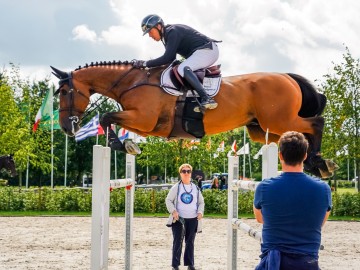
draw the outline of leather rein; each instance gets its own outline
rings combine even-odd
[[[60,91],[61,87],[65,84],[68,84],[70,89],[67,94],[69,94],[67,98],[68,100],[67,104],[71,104],[64,108],[59,109],[59,112],[65,111],[69,111],[69,119],[73,122],[73,126],[81,120],[83,119],[100,106],[104,102],[110,98],[106,97],[100,104],[96,104],[101,97],[93,103],[91,105],[89,110],[83,111],[77,110],[74,106],[74,91],[79,94],[88,100],[90,99],[78,89],[75,89],[74,85],[72,81],[73,78],[72,73],[74,72],[68,72],[67,74],[68,76],[59,80],[59,88],[55,91],[54,95],[57,95]],[[147,80],[133,85],[127,89],[123,90],[119,97],[119,102],[123,95],[128,92],[132,90],[141,86],[147,85],[151,86],[160,87],[161,89],[161,84],[155,84],[147,82],[150,76],[150,72],[146,73]],[[106,90],[102,96],[113,89],[120,84],[120,82],[128,76],[131,71],[136,68],[132,67],[127,72],[123,74]],[[76,112],[83,116],[79,120],[79,117],[73,115],[73,112]]]

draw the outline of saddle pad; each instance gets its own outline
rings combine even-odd
[[[182,95],[183,93],[176,88],[172,82],[170,76],[171,69],[171,65],[165,69],[162,74],[160,80],[161,86],[164,90],[166,92],[171,95],[178,96]],[[220,88],[221,81],[221,77],[210,78],[206,77],[205,77],[203,81],[203,86],[205,90],[210,97],[214,97],[218,92]],[[194,96],[192,91],[188,90],[186,97],[190,97]],[[198,96],[195,90],[196,95],[195,96]]]

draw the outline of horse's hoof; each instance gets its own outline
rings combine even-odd
[[[326,159],[325,162],[327,167],[330,172],[333,172],[339,169],[339,166],[334,162],[332,160]]]
[[[127,153],[132,155],[136,155],[141,153],[141,151],[137,144],[135,143],[131,140],[125,140],[124,142],[126,151]]]
[[[116,142],[109,142],[109,143],[111,150],[118,151],[126,152],[125,151],[124,145],[119,141],[119,142],[114,141]]]
[[[325,171],[319,168],[319,169],[321,176],[322,179],[327,179],[333,176],[333,173],[329,171]]]

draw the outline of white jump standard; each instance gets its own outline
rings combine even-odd
[[[238,219],[238,189],[249,190],[255,190],[259,182],[239,180],[239,156],[229,156],[228,159],[228,227],[227,270],[237,270],[237,233],[238,229],[242,229],[252,237],[261,242],[262,238],[261,232],[255,230],[245,223]],[[262,179],[277,176],[278,158],[278,148],[275,143],[271,143],[262,147]]]
[[[125,212],[126,225],[125,242],[125,270],[131,270],[132,268],[133,239],[132,226],[134,208],[135,170],[135,156],[127,154],[126,157],[126,179],[110,180],[110,175],[111,153],[110,147],[104,147],[100,145],[93,145],[93,173],[92,196],[92,220],[91,243],[91,270],[104,270],[108,269],[109,228],[109,214],[110,188],[119,188],[126,187]]]

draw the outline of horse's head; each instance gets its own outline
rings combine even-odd
[[[12,177],[16,176],[17,174],[15,163],[13,159],[12,155],[8,155],[0,157],[1,158],[1,162],[0,171],[3,167],[4,168],[9,171]]]
[[[59,70],[53,67],[51,67],[54,72],[53,73],[59,80],[59,87],[55,93],[55,94],[59,94],[60,98],[59,119],[60,125],[62,129],[67,135],[72,136],[79,130],[81,117],[84,113],[89,103],[90,99],[90,93],[89,89],[78,83],[73,79],[72,72],[67,73]]]

